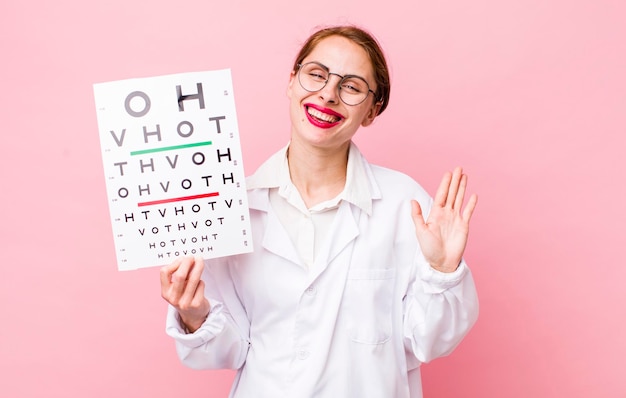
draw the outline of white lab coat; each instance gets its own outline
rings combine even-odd
[[[416,398],[422,396],[419,364],[450,353],[459,343],[476,321],[478,313],[478,299],[469,269],[463,261],[455,273],[446,274],[433,270],[421,255],[410,213],[410,198],[418,199],[423,209],[430,209],[432,200],[417,183],[404,174],[368,164],[360,154],[368,176],[372,201],[371,214],[347,201],[341,201],[326,244],[310,269],[303,267],[287,234],[270,205],[268,189],[249,187],[249,202],[255,252],[208,261],[203,277],[212,309],[203,326],[193,334],[185,334],[174,309],[169,307],[166,330],[175,339],[180,360],[188,366],[196,369],[229,368],[238,370],[231,394],[231,398],[300,397]]]

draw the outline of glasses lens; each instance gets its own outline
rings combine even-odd
[[[325,86],[327,81],[328,81],[329,75],[328,71],[321,66],[316,63],[308,63],[303,65],[302,65],[299,71],[299,81],[302,87],[306,90],[312,92],[319,91]]]
[[[340,88],[339,95],[343,102],[349,105],[357,105],[363,102],[366,98],[369,92],[369,87],[366,81],[361,78],[357,76],[347,76],[342,79],[340,84]]]

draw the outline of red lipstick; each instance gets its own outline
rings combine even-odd
[[[344,118],[342,115],[328,108],[319,106],[311,103],[308,103],[304,105],[305,114],[310,123],[317,127],[326,129],[331,128],[335,126],[341,122]]]

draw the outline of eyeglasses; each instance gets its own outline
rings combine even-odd
[[[375,96],[375,92],[370,89],[368,83],[361,77],[354,75],[348,75],[342,76],[338,74],[329,72],[327,67],[317,62],[310,62],[303,64],[298,64],[298,80],[302,88],[309,92],[316,92],[321,90],[325,87],[329,80],[331,75],[337,76],[341,79],[338,86],[340,99],[347,105],[352,106],[358,105],[365,101],[370,92]]]

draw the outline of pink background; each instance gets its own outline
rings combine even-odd
[[[165,304],[160,297],[157,268],[121,273],[116,270],[103,178],[92,86],[96,82],[209,69],[232,68],[246,170],[250,174],[267,156],[287,142],[289,123],[285,90],[292,60],[300,45],[316,25],[351,22],[371,29],[382,42],[391,64],[393,84],[390,107],[374,125],[361,131],[356,141],[371,161],[409,173],[433,193],[443,172],[459,164],[470,174],[471,190],[480,196],[466,257],[473,270],[481,299],[480,321],[453,355],[423,366],[426,397],[626,397],[625,356],[626,291],[623,248],[626,244],[625,182],[626,88],[626,3],[621,0],[506,0],[393,2],[320,0],[315,2],[284,0],[252,1],[154,1],[3,1],[0,7],[2,145],[0,151],[1,192],[0,249],[2,276],[0,280],[0,397],[226,397],[233,374],[229,371],[194,372],[179,365],[172,342],[164,333]]]

